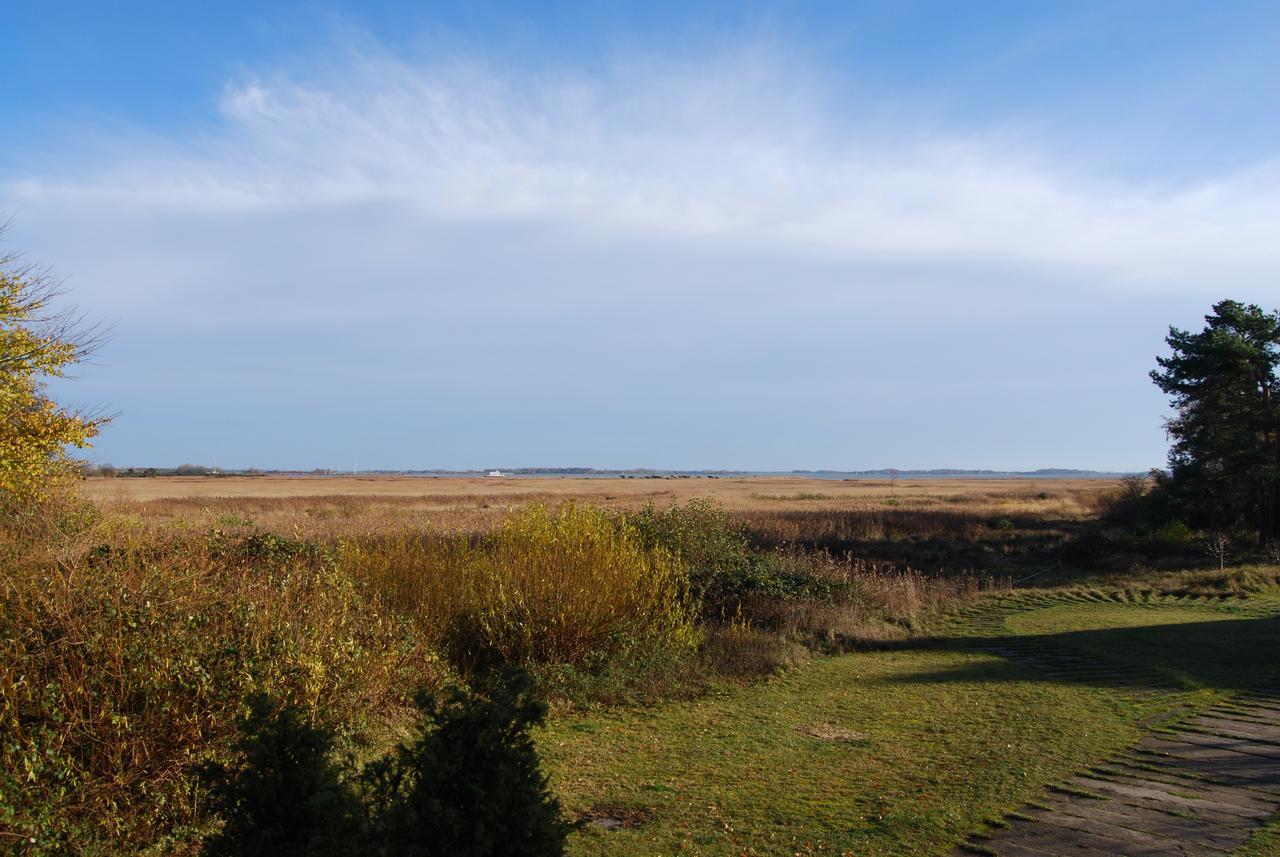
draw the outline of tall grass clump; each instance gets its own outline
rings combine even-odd
[[[950,612],[988,591],[1005,587],[1007,583],[987,576],[967,575],[938,576],[847,556],[838,558],[822,552],[809,553],[794,550],[767,555],[779,578],[796,581],[788,596],[780,597],[765,591],[744,595],[731,619],[715,631],[722,644],[744,637],[740,626],[748,623],[753,630],[768,632],[779,640],[797,643],[811,650],[834,652],[877,646],[934,631]]]
[[[683,653],[696,646],[698,637],[683,567],[667,550],[645,544],[635,528],[591,507],[567,504],[554,512],[543,506],[531,506],[512,514],[490,534],[468,538],[418,533],[343,542],[340,549],[341,564],[358,579],[385,593],[390,602],[416,620],[422,631],[464,671],[503,662],[527,666],[564,665],[592,669],[610,664]]]
[[[413,629],[373,600],[339,570],[332,551],[274,536],[176,535],[168,539],[94,530],[64,544],[35,544],[11,534],[0,535],[5,574],[0,575],[0,839],[6,847],[22,840],[26,854],[126,851],[195,822],[200,797],[189,773],[193,763],[227,745],[236,715],[248,694],[264,692],[331,720],[353,743],[376,732],[388,712],[407,707],[408,688],[423,684],[435,663],[413,640]]]

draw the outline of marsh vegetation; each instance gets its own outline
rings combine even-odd
[[[191,849],[220,823],[194,770],[227,758],[248,699],[263,693],[334,735],[334,753],[373,759],[403,737],[416,716],[412,699],[512,664],[529,669],[552,706],[549,759],[562,759],[566,723],[592,723],[609,712],[657,712],[710,696],[747,694],[761,680],[777,690],[844,667],[814,665],[839,652],[901,659],[891,652],[935,636],[961,611],[1010,589],[1014,578],[1037,573],[1036,585],[1096,579],[1098,562],[1126,563],[1128,589],[1240,595],[1265,590],[1275,582],[1274,567],[1216,572],[1189,535],[1178,550],[1133,561],[1134,551],[1155,542],[1104,524],[1123,487],[1101,482],[942,484],[901,488],[897,506],[874,485],[828,486],[832,500],[813,501],[799,491],[725,482],[720,495],[701,499],[652,495],[559,479],[551,486],[513,481],[497,496],[487,483],[450,486],[449,494],[378,495],[376,482],[355,483],[363,494],[255,497],[64,500],[44,519],[5,529],[0,704],[8,736],[3,748],[5,829],[32,853],[121,848],[127,843]],[[582,819],[604,811],[577,803],[570,768],[555,783]],[[116,479],[87,485],[99,497]],[[1174,570],[1189,559],[1205,571]]]

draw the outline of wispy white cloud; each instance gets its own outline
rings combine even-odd
[[[251,220],[255,232],[327,211],[376,211],[388,229],[411,232],[437,222],[534,222],[622,239],[720,241],[726,249],[757,248],[916,267],[979,262],[1075,273],[1088,283],[1149,289],[1192,288],[1225,280],[1245,289],[1268,282],[1280,261],[1280,178],[1279,162],[1252,165],[1213,181],[1182,187],[1127,186],[1054,170],[1052,152],[1032,151],[1006,139],[893,136],[882,128],[860,136],[856,118],[826,119],[813,74],[791,73],[777,60],[753,55],[653,73],[657,63],[618,69],[607,78],[503,78],[477,65],[412,66],[389,55],[353,55],[322,84],[278,78],[232,82],[220,100],[224,125],[211,140],[178,140],[174,146],[145,145],[132,159],[112,159],[8,185],[7,195],[22,212],[109,211],[126,221],[201,228],[211,221]]]
[[[884,331],[918,328],[924,354],[958,347],[948,324],[1016,320],[1045,325],[1166,302],[1155,327],[1229,292],[1247,298],[1272,293],[1280,252],[1280,161],[1241,165],[1236,172],[1186,185],[1127,184],[1066,170],[1054,153],[1005,133],[928,133],[885,126],[883,105],[842,103],[824,89],[821,74],[779,51],[749,51],[671,67],[651,58],[618,63],[606,75],[522,74],[467,62],[413,63],[367,46],[306,77],[269,74],[228,83],[212,132],[168,140],[114,138],[101,150],[45,154],[41,171],[0,180],[0,190],[31,253],[72,275],[83,302],[116,317],[178,331],[322,330],[330,338],[308,356],[319,366],[365,360],[371,372],[406,383],[519,389],[554,371],[584,385],[645,377],[674,391],[691,382],[677,357],[667,366],[653,355],[654,344],[687,356],[696,352],[707,375],[696,382],[755,397],[777,374],[760,369],[761,385],[741,378],[743,360],[835,377],[807,343],[845,328],[870,343],[893,341]],[[450,380],[403,373],[414,360],[447,360],[460,349],[506,356],[475,361]],[[919,385],[928,359],[863,380],[864,390]],[[1047,382],[1065,390],[1083,366],[1068,362],[1013,383],[1016,390]],[[429,341],[388,351],[376,334],[429,329]],[[348,325],[365,325],[375,335],[335,339]],[[974,372],[992,356],[972,341]],[[1134,448],[1158,445],[1158,423],[1152,429]],[[579,364],[584,346],[607,356]],[[830,347],[829,358],[850,357],[849,346]],[[831,387],[819,377],[811,382],[815,397]]]

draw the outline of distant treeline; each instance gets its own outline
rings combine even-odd
[[[175,467],[117,467],[109,463],[99,465],[85,464],[80,468],[83,476],[136,478],[170,476],[257,476],[266,475],[266,471],[254,468],[243,470],[226,470],[208,466],[185,463]]]

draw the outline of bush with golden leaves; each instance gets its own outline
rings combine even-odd
[[[71,473],[66,447],[86,447],[105,422],[105,418],[63,408],[49,398],[46,380],[65,376],[70,367],[84,359],[100,343],[95,331],[79,329],[78,318],[66,311],[57,311],[53,307],[60,295],[57,283],[36,269],[18,264],[16,256],[0,256],[0,516],[10,518],[34,512]]]
[[[116,532],[100,542],[40,553],[29,542],[0,544],[6,572],[0,582],[0,841],[26,839],[25,853],[64,853],[144,842],[198,820],[198,794],[189,775],[192,764],[226,746],[236,714],[247,695],[260,691],[297,705],[340,730],[354,743],[377,734],[394,713],[407,711],[412,688],[437,681],[444,672],[432,655],[417,643],[412,625],[394,616],[338,569],[331,550],[270,535],[175,535],[167,539]]]
[[[658,651],[689,652],[699,641],[685,570],[665,549],[646,547],[634,528],[599,509],[568,503],[555,512],[538,505],[515,512],[490,534],[470,538],[419,533],[344,541],[340,547],[341,565],[410,616],[463,669],[489,663],[556,664],[589,667]]]

